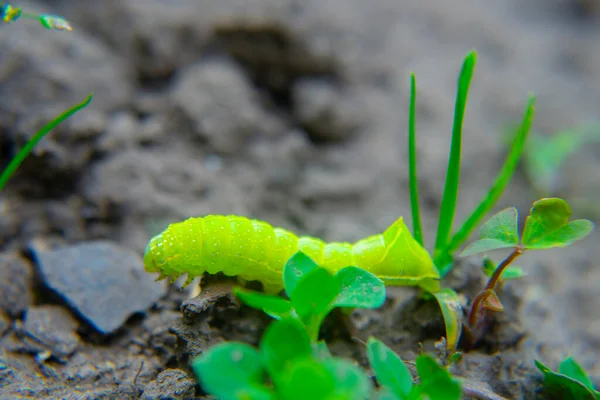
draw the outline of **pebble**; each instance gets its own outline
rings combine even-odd
[[[145,272],[141,255],[107,241],[95,241],[47,251],[37,248],[34,244],[32,249],[43,283],[60,296],[101,334],[110,334],[119,329],[133,313],[145,312],[166,293],[167,287],[165,282],[156,282],[155,277]]]

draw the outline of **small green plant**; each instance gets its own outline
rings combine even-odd
[[[16,21],[21,18],[26,19],[31,19],[39,21],[41,25],[47,29],[63,31],[71,31],[72,28],[69,22],[63,18],[55,15],[27,13],[22,11],[22,8],[13,6],[7,3],[0,3],[0,21],[7,24]]]
[[[288,260],[284,268],[283,275],[284,289],[290,300],[278,296],[256,292],[237,287],[233,289],[235,294],[245,303],[254,308],[260,309],[276,319],[291,318],[298,319],[306,328],[312,342],[317,342],[320,327],[325,317],[336,307],[349,308],[378,308],[385,302],[385,284],[374,275],[362,269],[355,267],[347,267],[339,270],[334,276],[327,270],[318,266],[313,260],[302,252],[298,252]]]
[[[415,363],[421,384],[415,385],[408,369],[400,357],[382,342],[377,339],[370,337],[367,343],[367,355],[376,378],[381,388],[377,400],[416,400],[420,399],[441,400],[458,400],[461,396],[461,384],[454,377],[431,356],[424,354],[418,356]]]
[[[572,357],[568,357],[561,362],[557,372],[551,370],[540,362],[535,359],[535,364],[540,371],[544,374],[544,390],[552,399],[571,400],[600,400],[600,391],[598,391],[585,371]]]
[[[207,352],[193,360],[192,367],[202,387],[207,393],[215,395],[222,400],[239,400],[243,399],[260,400],[294,400],[319,399],[356,400],[368,399],[373,388],[371,382],[361,369],[349,361],[329,355],[325,346],[316,346],[311,340],[304,326],[298,319],[286,318],[276,321],[267,327],[257,349],[244,343],[228,342],[214,346]]]
[[[531,183],[540,196],[549,197],[556,193],[557,179],[560,175],[560,171],[567,160],[576,154],[587,145],[600,142],[600,123],[594,122],[578,126],[546,136],[538,132],[532,131],[530,138],[526,144],[523,156],[523,164],[525,172]],[[514,132],[510,129],[506,136],[508,140],[512,140]]]
[[[586,237],[592,232],[594,225],[591,221],[584,219],[569,221],[571,214],[571,210],[567,202],[559,198],[543,198],[534,203],[527,218],[522,235],[519,235],[518,224],[519,215],[517,209],[513,207],[502,210],[489,219],[480,229],[480,239],[470,244],[462,253],[464,257],[499,249],[511,248],[512,252],[495,268],[485,288],[474,298],[468,320],[473,340],[477,340],[485,310],[502,311],[503,307],[496,293],[496,288],[501,278],[511,263],[526,251],[568,246]],[[518,270],[512,270],[512,275],[518,275]]]
[[[399,357],[377,339],[370,338],[367,344],[367,355],[381,388],[376,391],[367,375],[353,363],[331,355],[325,342],[318,340],[319,328],[326,315],[335,308],[379,308],[385,300],[385,284],[374,275],[357,267],[342,268],[334,275],[319,266],[302,252],[297,252],[285,265],[283,276],[284,286],[290,300],[277,296],[235,287],[234,292],[245,304],[261,310],[276,319],[266,330],[257,349],[244,343],[229,342],[216,345],[192,361],[192,367],[204,391],[225,400],[257,399],[288,400],[321,399],[348,400],[363,400],[375,398],[382,400],[454,400],[461,397],[461,384],[430,356],[422,354],[415,361],[421,384],[415,385],[407,368]]]
[[[39,141],[53,129],[67,118],[84,108],[92,101],[93,94],[90,94],[84,101],[66,110],[44,126],[33,136],[11,161],[5,169],[0,175],[0,192],[4,188],[7,182]]]
[[[473,50],[465,57],[458,81],[451,142],[445,186],[441,204],[433,257],[434,262],[443,277],[450,271],[454,264],[453,255],[468,238],[487,213],[489,213],[502,195],[515,171],[523,151],[535,115],[535,96],[530,96],[522,122],[515,136],[504,164],[488,192],[458,230],[452,235],[453,223],[458,196],[462,147],[462,130],[469,88],[478,54]],[[408,133],[409,180],[413,229],[413,235],[418,242],[425,247],[422,231],[419,202],[416,145],[416,82],[415,75],[411,73],[411,82]],[[447,347],[449,352],[454,351],[462,332],[463,322],[463,314],[458,294],[449,287],[432,294],[441,307],[446,327]]]
[[[365,400],[375,398],[381,400],[458,400],[461,395],[461,385],[445,368],[439,365],[433,357],[423,354],[419,355],[415,362],[420,381],[418,385],[414,384],[408,369],[399,357],[379,340],[371,337],[367,344],[367,355],[380,387],[376,390],[366,373],[353,363],[338,357],[332,356],[324,343],[314,343],[309,336],[305,326],[296,318],[285,317],[272,323],[265,331],[257,349],[244,343],[232,342],[218,344],[192,361],[192,367],[203,390],[223,400],[301,400],[309,399],[346,400]]]

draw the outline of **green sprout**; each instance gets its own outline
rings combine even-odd
[[[385,285],[379,278],[367,271],[353,266],[344,268],[333,275],[325,269],[320,267],[309,257],[301,252],[297,252],[285,265],[283,273],[284,288],[289,300],[276,295],[271,295],[252,291],[237,287],[232,291],[246,304],[254,308],[260,309],[276,319],[291,318],[297,319],[305,325],[311,341],[317,342],[320,327],[326,316],[335,308],[378,308],[385,302]]]
[[[572,157],[587,145],[600,142],[600,123],[596,122],[582,125],[554,133],[549,137],[533,131],[526,145],[523,156],[523,164],[525,172],[536,191],[542,196],[547,197],[555,193],[558,177],[561,169],[568,159]],[[515,134],[510,130],[506,138],[510,139]]]
[[[433,357],[423,354],[419,355],[415,362],[420,381],[418,385],[413,384],[409,371],[400,358],[379,340],[370,338],[367,344],[367,355],[380,386],[376,392],[370,379],[355,363],[331,355],[326,346],[315,343],[311,339],[305,325],[298,318],[284,317],[268,326],[259,344],[258,349],[241,342],[230,342],[218,344],[194,359],[191,366],[203,390],[208,394],[214,395],[223,400],[364,400],[368,399],[391,400],[458,400],[462,394],[460,382],[451,376],[445,368],[439,365]]]
[[[523,232],[519,237],[518,224],[519,215],[517,209],[513,207],[502,210],[489,219],[480,229],[480,238],[465,248],[461,255],[465,257],[494,250],[511,248],[512,252],[495,268],[484,290],[474,298],[469,316],[468,323],[472,329],[478,330],[480,319],[486,310],[503,311],[503,307],[496,293],[496,289],[501,277],[512,262],[526,251],[569,246],[587,236],[592,232],[594,225],[591,221],[584,219],[569,221],[571,214],[571,210],[567,202],[559,198],[543,198],[534,203],[526,220]]]
[[[550,398],[565,400],[600,400],[600,391],[598,391],[585,371],[572,357],[568,357],[561,362],[557,372],[551,370],[540,362],[535,359],[535,364],[540,371],[544,374],[544,389],[548,394]]]
[[[477,57],[476,51],[472,51],[465,57],[458,81],[451,142],[445,186],[441,204],[433,257],[434,262],[443,278],[453,267],[453,254],[468,238],[487,213],[491,211],[508,185],[516,169],[524,150],[526,140],[532,124],[535,112],[535,96],[530,96],[522,122],[513,141],[505,162],[488,192],[457,231],[451,235],[458,196],[462,142],[462,130],[469,89]],[[415,239],[425,247],[422,230],[419,202],[416,148],[416,82],[415,75],[411,73],[411,83],[408,130],[409,179],[413,232]],[[445,322],[448,350],[453,351],[456,347],[462,331],[463,315],[458,294],[449,287],[437,293],[432,293],[441,307]]]
[[[416,400],[420,399],[439,400],[459,400],[462,394],[460,382],[452,377],[452,375],[431,356],[424,354],[419,355],[415,362],[420,381],[418,385],[413,384],[411,375],[407,367],[397,354],[379,340],[371,337],[367,343],[367,355],[381,389],[377,400]]]
[[[0,192],[4,188],[7,182],[25,159],[31,152],[37,143],[53,129],[67,118],[84,108],[91,102],[93,96],[92,92],[84,101],[71,107],[56,117],[40,129],[36,133],[17,154],[11,161],[9,164],[0,175]]]
[[[46,29],[62,31],[72,31],[72,28],[69,22],[63,18],[59,16],[47,14],[41,14],[27,13],[22,11],[22,8],[13,6],[7,3],[0,3],[0,21],[7,24],[16,21],[20,18],[38,20],[42,26],[46,28]]]
[[[515,171],[524,149],[525,143],[532,124],[535,111],[535,96],[530,96],[522,123],[514,139],[509,153],[504,164],[495,181],[484,198],[458,230],[452,236],[451,234],[458,196],[462,142],[462,130],[468,93],[477,57],[476,51],[472,51],[466,56],[458,81],[452,135],[445,186],[441,206],[434,252],[434,261],[442,276],[446,275],[452,267],[452,255],[469,237],[472,232],[483,218],[495,205],[506,188]],[[414,74],[411,74],[411,92],[409,111],[409,141],[408,145],[409,165],[409,177],[413,226],[413,233],[416,240],[424,246],[422,231],[419,205],[417,164],[416,153],[416,80]]]
[[[313,343],[304,325],[296,318],[285,318],[274,322],[266,328],[258,349],[244,343],[232,342],[218,344],[192,361],[192,367],[203,390],[223,400],[304,400],[308,399],[317,400],[359,400],[368,399],[373,389],[371,382],[361,369],[353,363],[343,359],[331,356]]]

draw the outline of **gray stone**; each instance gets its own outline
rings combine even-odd
[[[95,329],[104,334],[109,334],[120,328],[132,314],[145,311],[165,294],[166,286],[165,282],[155,282],[155,277],[145,272],[140,255],[107,241],[98,241],[61,248],[57,250],[48,251],[38,250],[34,246],[33,250],[43,282],[63,298],[68,304],[85,318]]]

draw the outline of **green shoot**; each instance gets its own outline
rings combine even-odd
[[[462,130],[467,98],[470,84],[476,62],[477,54],[473,51],[465,58],[458,82],[451,145],[445,186],[441,206],[434,252],[434,259],[439,269],[440,267],[439,260],[443,260],[443,250],[447,245],[452,227],[458,194],[458,190],[460,177],[460,166],[462,142]]]
[[[548,137],[536,132],[532,132],[531,137],[525,147],[523,159],[525,172],[535,189],[543,196],[549,196],[556,191],[557,178],[561,168],[567,160],[579,151],[586,145],[600,142],[600,125],[598,122],[584,125],[567,130],[555,133]],[[508,139],[512,140],[514,133],[510,131]]]
[[[600,400],[600,391],[596,390],[591,380],[583,369],[572,357],[568,357],[560,363],[558,371],[554,372],[540,362],[535,359],[535,364],[544,375],[544,390],[553,398],[568,400]]]
[[[47,134],[59,124],[69,117],[85,107],[92,101],[93,94],[90,94],[84,101],[66,110],[43,127],[33,136],[11,161],[4,171],[0,175],[0,191],[2,190],[10,178],[33,149],[38,142]]]
[[[480,221],[494,206],[506,188],[516,168],[523,151],[532,123],[535,111],[535,97],[530,97],[521,126],[513,142],[508,156],[493,185],[477,207],[454,235],[450,238],[458,195],[462,140],[462,130],[468,93],[478,53],[472,51],[465,57],[458,81],[451,144],[445,186],[440,209],[437,235],[433,255],[434,264],[443,278],[453,266],[453,254],[467,239]],[[414,239],[423,245],[423,236],[420,215],[417,172],[416,141],[416,80],[414,74],[411,74],[411,86],[408,134],[409,178]],[[461,334],[462,314],[457,306],[458,295],[452,291],[445,291],[439,295],[433,294],[442,309],[448,336],[447,344],[449,350],[453,350]]]
[[[347,267],[340,270],[334,275],[330,274],[326,269],[320,267],[310,258],[302,252],[298,252],[288,260],[284,268],[283,277],[285,290],[290,300],[275,296],[239,288],[234,288],[234,293],[245,303],[254,308],[261,309],[275,319],[294,318],[299,320],[305,325],[311,340],[317,343],[320,326],[327,315],[335,308],[376,308],[381,306],[385,300],[385,284],[374,275],[362,269],[355,267]]]
[[[535,97],[531,96],[529,100],[523,120],[515,138],[512,143],[509,153],[505,162],[493,185],[477,207],[454,235],[444,252],[448,254],[452,253],[464,243],[481,220],[494,206],[508,185],[512,176],[514,173],[524,150],[527,137],[533,122],[535,111]]]
[[[409,178],[413,231],[413,235],[415,239],[420,245],[424,247],[424,242],[421,222],[420,211],[418,187],[417,159],[416,150],[416,79],[414,73],[411,73],[411,85],[409,113],[409,142],[408,146],[409,154]]]
[[[425,398],[432,400],[457,400],[461,398],[461,386],[444,367],[440,366],[432,356],[424,354],[419,355],[416,360],[416,366],[420,379],[420,385],[414,385],[409,370],[400,358],[382,342],[372,337],[367,341],[367,356],[375,374],[377,380],[382,388],[379,399],[394,400],[415,400]]]
[[[489,219],[480,230],[480,239],[474,242],[463,251],[462,256],[468,256],[494,250],[511,248],[512,252],[507,258],[503,260],[493,272],[484,290],[477,295],[473,301],[468,321],[471,328],[479,329],[478,321],[485,309],[495,311],[502,311],[503,307],[495,291],[501,277],[509,265],[518,257],[528,250],[548,249],[555,247],[566,247],[586,237],[592,232],[594,225],[591,221],[583,219],[569,221],[572,213],[567,202],[559,198],[543,198],[534,203],[526,220],[525,227],[520,238],[518,230],[518,211],[514,208],[508,208],[501,211]]]
[[[446,349],[450,354],[454,353],[462,332],[463,322],[463,311],[458,294],[451,288],[443,288],[442,290],[434,293],[432,293],[439,305],[444,319],[446,334]]]
[[[319,399],[361,400],[369,397],[373,389],[371,382],[360,368],[345,360],[327,355],[312,343],[304,326],[299,320],[291,318],[275,321],[266,330],[259,345],[259,350],[245,344],[235,342],[223,343],[215,346],[192,361],[192,367],[204,391],[221,399],[269,399],[292,400]]]
[[[15,7],[8,3],[4,4],[0,3],[0,22],[9,23],[16,21],[20,18],[37,20],[44,28],[52,30],[65,31],[72,31],[72,28],[69,22],[63,18],[55,15],[27,13],[22,11],[21,7]]]

